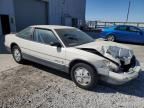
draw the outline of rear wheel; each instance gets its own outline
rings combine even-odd
[[[110,41],[114,42],[115,40],[115,36],[113,35],[108,35],[106,39],[108,40],[106,41]]]
[[[14,60],[18,63],[22,63],[23,61],[22,54],[20,48],[16,45],[12,47],[12,53]]]
[[[83,63],[79,63],[75,65],[74,65],[71,70],[71,75],[72,79],[78,87],[89,90],[95,88],[96,84],[97,84],[98,78],[97,74],[93,68],[93,67],[90,66],[90,65]]]

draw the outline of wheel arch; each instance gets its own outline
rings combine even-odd
[[[111,35],[113,35],[115,37],[117,36],[112,32],[110,33],[109,33],[105,36],[107,37]]]
[[[74,59],[76,60],[72,60],[69,64],[69,70],[68,68],[69,73],[70,73],[73,66],[78,63],[84,63],[91,66],[95,71],[97,74],[97,70],[95,66],[88,62],[84,60],[78,59]]]
[[[18,46],[19,48],[18,43],[17,45],[14,41],[13,44],[12,42],[10,46],[11,52],[13,47],[14,46]]]
[[[106,39],[110,36],[114,36],[115,42],[117,39],[116,34],[112,32],[113,33],[109,33],[106,35]]]

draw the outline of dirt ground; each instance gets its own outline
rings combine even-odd
[[[69,75],[37,64],[29,62],[24,65],[19,65],[14,62],[10,54],[0,54],[0,108],[144,108],[144,72],[142,72],[140,74],[138,78],[124,85],[120,86],[115,86],[103,83],[101,83],[92,91],[88,91],[78,88],[71,80]],[[142,70],[144,71],[144,46],[136,45],[128,45],[130,46],[134,49],[135,53],[141,64]]]

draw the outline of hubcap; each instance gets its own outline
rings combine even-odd
[[[114,36],[110,36],[106,39],[109,41],[114,41]]]
[[[91,81],[91,77],[89,71],[86,69],[82,67],[79,67],[75,70],[74,75],[76,80],[79,84],[84,86],[88,85]]]
[[[19,50],[18,49],[14,49],[14,56],[16,61],[20,61],[21,59],[21,55]]]

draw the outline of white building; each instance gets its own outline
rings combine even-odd
[[[2,34],[6,34],[10,32],[13,32],[18,31],[30,25],[45,24],[63,25],[79,27],[84,24],[85,20],[85,14],[86,0],[0,0],[0,35]]]

